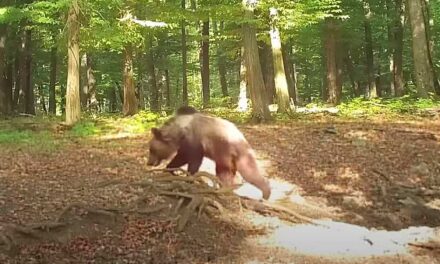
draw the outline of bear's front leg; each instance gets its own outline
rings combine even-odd
[[[179,150],[175,156],[166,167],[168,169],[175,169],[179,168],[184,165],[188,163],[188,161],[186,157],[185,153]]]

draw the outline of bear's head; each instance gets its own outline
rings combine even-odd
[[[170,136],[165,129],[153,128],[151,130],[153,137],[149,143],[149,157],[147,163],[148,166],[158,166],[162,161],[167,160],[173,157],[177,153],[179,146],[174,137]]]

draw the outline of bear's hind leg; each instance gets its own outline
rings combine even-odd
[[[216,166],[216,175],[224,186],[233,186],[238,185],[238,183],[236,177],[236,171],[235,166],[232,165],[234,164],[230,164],[218,163],[217,161]]]

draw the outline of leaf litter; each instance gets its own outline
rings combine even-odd
[[[315,123],[301,121],[278,125],[241,126],[242,130],[256,150],[262,162],[267,161],[266,170],[271,180],[284,181],[294,186],[288,194],[278,196],[268,208],[258,202],[229,195],[224,206],[216,204],[217,198],[188,197],[174,193],[177,189],[186,194],[191,186],[174,179],[165,183],[172,185],[171,193],[165,193],[163,189],[152,188],[146,164],[147,137],[106,140],[85,140],[68,143],[62,150],[44,154],[6,148],[1,150],[0,163],[0,231],[3,235],[0,240],[0,262],[5,263],[174,263],[178,262],[201,263],[286,263],[298,262],[319,263],[383,263],[397,260],[401,263],[433,263],[439,252],[437,244],[414,244],[410,256],[384,256],[338,259],[273,247],[262,241],[268,238],[293,218],[304,224],[315,219],[329,219],[378,230],[401,230],[416,226],[437,227],[439,217],[440,173],[440,125],[434,122],[354,122],[329,120]],[[307,217],[298,220],[294,215]],[[229,209],[230,204],[238,205]]]

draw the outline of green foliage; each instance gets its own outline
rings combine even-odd
[[[102,132],[101,128],[97,127],[96,123],[88,120],[84,120],[82,121],[77,123],[69,132],[71,136],[78,137],[83,137],[94,136],[99,134]]]
[[[340,111],[340,115],[350,117],[368,116],[379,115],[388,115],[391,117],[395,115],[410,114],[417,114],[418,111],[430,108],[440,107],[440,102],[432,99],[423,99],[407,96],[399,98],[366,100],[362,98],[357,98],[339,105],[338,108]]]
[[[12,6],[8,6],[6,7],[0,7],[0,24],[4,24],[15,23],[19,22],[22,19],[27,17],[26,13],[23,9]]]
[[[239,112],[232,108],[226,107],[217,107],[213,108],[207,109],[201,111],[227,120],[228,120],[237,124],[242,124],[247,123],[250,121],[251,117],[251,113],[250,111],[246,112]]]
[[[147,111],[142,111],[135,115],[130,117],[123,117],[119,115],[102,115],[98,117],[84,117],[82,121],[77,123],[68,133],[68,136],[72,137],[85,138],[108,137],[120,135],[129,136],[139,135],[148,132],[150,128],[163,121],[163,118],[166,118],[166,115],[161,115]]]
[[[60,142],[54,138],[52,134],[48,131],[17,130],[9,129],[4,130],[0,130],[0,147],[10,148],[14,149],[17,148],[22,148],[34,151],[40,151],[44,152],[49,151],[53,151],[61,146]]]

